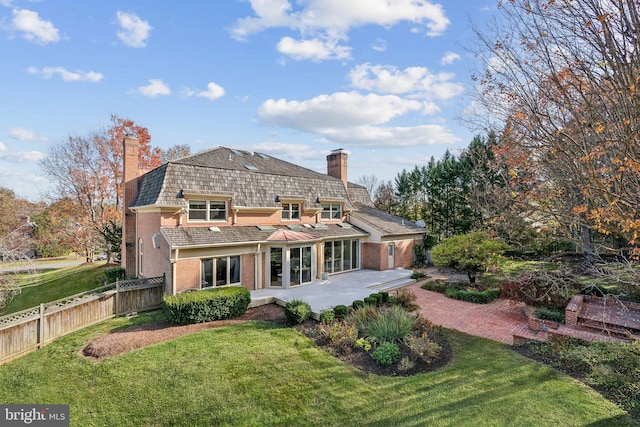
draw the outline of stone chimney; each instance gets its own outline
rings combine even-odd
[[[124,139],[123,144],[123,208],[122,229],[121,264],[125,271],[127,277],[134,277],[137,275],[136,262],[136,223],[135,214],[129,208],[136,198],[138,193],[139,161],[139,143],[136,137],[127,135]]]
[[[348,181],[347,176],[347,161],[348,155],[342,148],[338,149],[332,150],[331,154],[327,156],[327,173],[328,175],[342,180],[343,183],[346,189]]]

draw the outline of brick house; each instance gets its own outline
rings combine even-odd
[[[128,277],[151,277],[166,274],[167,294],[215,286],[242,285],[251,290],[269,287],[288,288],[315,282],[328,275],[360,269],[383,270],[411,266],[414,260],[414,245],[422,243],[425,230],[410,222],[375,209],[366,188],[347,181],[347,153],[336,149],[327,158],[328,174],[323,174],[262,154],[220,147],[168,163],[141,175],[138,170],[138,140],[128,136],[124,142],[124,203],[122,263]]]

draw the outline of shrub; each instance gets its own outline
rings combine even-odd
[[[322,336],[330,341],[333,347],[344,351],[353,347],[358,337],[358,332],[356,326],[343,321],[339,322],[334,322],[327,324],[322,323],[318,325],[318,329],[321,335]]]
[[[385,291],[382,291],[378,293],[383,296],[382,297],[383,303],[388,303],[389,301],[389,293]]]
[[[445,295],[450,298],[478,304],[486,304],[498,298],[501,293],[501,289],[491,289],[484,291],[476,291],[460,289],[448,288],[445,291]]]
[[[372,297],[376,299],[376,304],[377,306],[381,306],[383,301],[383,298],[381,294],[379,293],[373,293],[369,296]]]
[[[394,342],[402,339],[410,333],[413,329],[418,320],[418,318],[409,314],[406,310],[398,306],[392,306],[392,307],[379,310],[378,317],[366,319],[364,326],[364,332],[367,337],[376,342]]]
[[[415,362],[413,361],[408,357],[403,357],[398,364],[398,370],[401,371],[405,372],[410,370],[414,368],[415,366]]]
[[[414,292],[409,289],[401,288],[395,291],[394,302],[409,311],[415,310],[420,307],[415,303],[417,297]]]
[[[398,358],[400,354],[400,350],[397,344],[390,342],[384,342],[379,346],[371,353],[371,357],[379,364],[383,366],[388,366],[392,364]]]
[[[354,347],[360,349],[362,349],[367,352],[371,349],[372,346],[370,342],[364,338],[360,338],[355,341]]]
[[[106,284],[110,284],[116,282],[116,280],[124,280],[126,277],[125,273],[125,269],[121,267],[112,267],[104,270],[103,275]]]
[[[417,280],[421,280],[427,277],[428,276],[424,273],[419,271],[414,271],[410,277],[413,279]]]
[[[535,316],[540,319],[547,320],[559,323],[564,323],[565,319],[565,312],[560,310],[554,310],[543,307],[538,309],[534,312]]]
[[[356,326],[359,332],[364,333],[366,324],[370,320],[378,317],[379,313],[378,308],[374,305],[367,305],[352,311],[346,316],[345,321]]]
[[[377,305],[377,299],[374,297],[369,296],[364,298],[364,304],[366,305],[373,306]]]
[[[227,287],[223,288],[211,289],[164,297],[162,304],[162,310],[167,320],[174,325],[182,325],[212,321],[237,317],[245,313],[251,301],[250,291],[243,287]]]
[[[508,249],[508,245],[498,240],[492,238],[485,232],[474,232],[455,236],[446,239],[431,250],[433,262],[437,267],[447,267],[467,271],[471,280],[475,272],[485,270],[491,267],[498,267],[504,260],[503,253]]]
[[[321,312],[319,318],[320,316],[320,321],[323,323],[330,323],[334,321],[336,317],[333,309],[326,309]]]
[[[424,283],[420,286],[423,289],[435,292],[444,293],[445,291],[450,285],[443,280],[441,279],[433,279],[435,280],[430,280]]]
[[[293,324],[301,324],[309,319],[312,311],[310,305],[306,302],[302,300],[298,299],[294,299],[287,302],[285,306],[285,315],[289,322]]]
[[[357,309],[365,306],[364,301],[360,300],[356,300],[352,302],[352,307],[354,310],[358,310]]]
[[[333,308],[333,312],[336,318],[341,319],[343,319],[346,315],[348,311],[348,308],[344,305],[337,305]]]
[[[404,339],[404,341],[414,357],[427,363],[439,356],[442,347],[437,343],[430,339],[429,335],[423,334],[411,334]]]

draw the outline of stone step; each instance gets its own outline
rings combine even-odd
[[[417,281],[409,277],[398,279],[391,281],[382,283],[366,287],[370,289],[378,291],[383,291],[390,290],[408,285]]]

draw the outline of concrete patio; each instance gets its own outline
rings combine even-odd
[[[342,304],[348,306],[355,300],[361,300],[373,293],[381,291],[388,291],[416,282],[410,277],[413,271],[404,269],[394,269],[385,271],[359,270],[329,276],[327,280],[323,280],[310,284],[288,289],[269,288],[251,291],[252,302],[251,307],[272,303],[284,305],[290,300],[299,299],[309,303],[316,318],[322,310]]]

